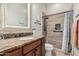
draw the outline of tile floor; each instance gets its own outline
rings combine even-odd
[[[72,56],[72,54],[71,53],[65,54],[61,49],[55,48],[52,52],[52,56]]]

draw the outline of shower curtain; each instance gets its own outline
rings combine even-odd
[[[66,53],[70,52],[72,48],[71,44],[70,40],[71,42],[71,30],[73,18],[73,12],[72,11],[70,12],[66,12],[65,14],[64,25],[63,38],[62,46],[62,50]]]

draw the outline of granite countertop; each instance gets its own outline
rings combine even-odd
[[[1,54],[7,50],[12,48],[14,48],[14,47],[17,48],[23,46],[24,44],[28,44],[29,43],[36,40],[39,39],[39,38],[35,38],[36,37],[28,36],[28,37],[20,37],[20,38],[10,38],[10,39],[0,40],[0,54]],[[40,38],[41,38],[41,37]]]

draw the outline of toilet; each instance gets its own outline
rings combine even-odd
[[[45,52],[46,50],[45,56],[52,56],[53,47],[54,46],[48,43],[46,43],[45,46]]]

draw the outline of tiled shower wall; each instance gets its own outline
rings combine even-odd
[[[63,35],[64,21],[64,12],[63,14],[53,15],[48,16],[47,23],[47,39],[46,39],[48,43],[50,43],[56,48],[57,48],[61,49],[62,45]],[[57,31],[55,29],[55,24],[61,24],[61,30]]]

